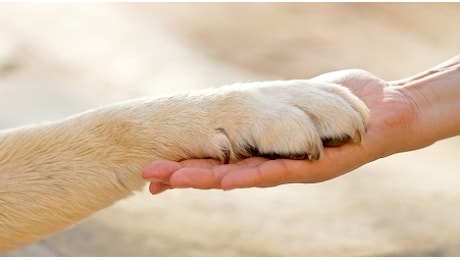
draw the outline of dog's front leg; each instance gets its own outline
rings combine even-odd
[[[203,137],[202,124],[196,120],[202,113],[199,105],[195,106],[179,95],[157,99],[144,99],[126,102],[91,111],[56,122],[0,132],[0,252],[22,246],[67,227],[122,198],[143,187],[144,182],[141,177],[141,169],[150,161],[159,158],[178,160],[194,156],[199,157],[214,156],[196,145],[187,146],[186,143],[195,143],[199,142],[212,144],[212,140]]]

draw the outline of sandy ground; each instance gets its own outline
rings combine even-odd
[[[308,78],[323,72],[346,68],[364,68],[386,79],[395,79],[413,74],[458,54],[460,4],[225,4],[0,4],[0,129],[61,118],[91,108],[145,95],[155,95],[245,81],[268,79]],[[422,150],[391,156],[366,165],[344,176],[325,183],[308,185],[295,184],[265,189],[250,189],[225,192],[220,191],[176,190],[153,196],[146,191],[119,202],[71,228],[27,247],[10,252],[5,256],[381,256],[460,256],[460,183],[459,136],[442,141]]]

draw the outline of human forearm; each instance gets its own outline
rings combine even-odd
[[[411,99],[417,113],[417,124],[413,129],[414,133],[417,137],[420,147],[425,146],[439,140],[460,134],[460,98],[460,56],[457,56],[418,75],[394,83],[399,89]]]

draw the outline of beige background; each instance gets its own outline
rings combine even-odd
[[[60,118],[98,106],[132,98],[255,80],[309,78],[323,72],[348,68],[363,68],[387,80],[410,76],[459,53],[460,4],[395,3],[347,4],[298,3],[292,4],[255,3],[161,4],[4,4],[0,5],[0,129]],[[296,184],[264,189],[250,189],[227,192],[218,191],[176,190],[153,196],[146,191],[124,200],[65,231],[32,245],[6,254],[10,256],[363,256],[398,255],[449,256],[460,255],[460,137],[441,141],[425,149],[384,158],[364,166],[353,172],[329,182],[307,185]]]

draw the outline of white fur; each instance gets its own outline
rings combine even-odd
[[[156,159],[180,160],[190,158],[215,158],[225,161],[251,156],[249,148],[257,148],[261,154],[307,154],[311,158],[317,158],[323,149],[321,138],[349,136],[358,143],[365,130],[368,111],[365,105],[346,88],[333,84],[326,84],[303,80],[239,84],[178,94],[164,97],[139,99],[93,110],[59,121],[0,132],[0,253],[35,241],[65,228],[127,196],[146,185],[141,176],[141,170],[148,163]]]

